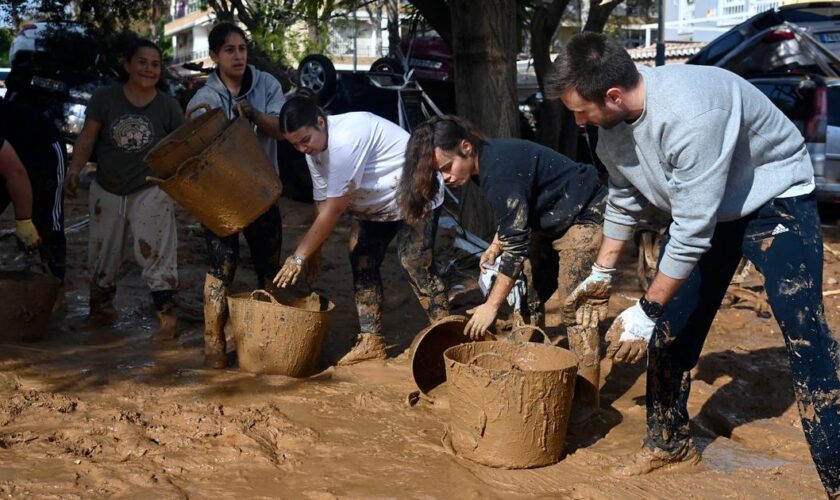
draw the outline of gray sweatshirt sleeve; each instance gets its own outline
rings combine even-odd
[[[671,278],[680,279],[687,278],[702,255],[709,249],[717,220],[717,213],[725,192],[729,172],[740,131],[741,109],[713,109],[689,120],[679,121],[664,132],[663,141],[667,161],[673,168],[669,185],[672,221],[669,231],[670,237],[658,270]]]
[[[603,232],[604,236],[618,240],[625,241],[632,239],[636,225],[641,215],[649,205],[647,201],[635,187],[615,168],[605,163],[608,171],[608,197],[604,216],[605,218]]]

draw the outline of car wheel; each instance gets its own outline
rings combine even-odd
[[[335,90],[337,76],[335,68],[332,62],[325,56],[318,54],[312,54],[302,59],[298,67],[299,80],[302,87],[308,88],[314,91],[322,102],[326,101],[332,95]]]
[[[377,60],[372,64],[369,71],[379,73],[392,73],[401,75],[405,72],[402,64],[398,59],[385,57]]]

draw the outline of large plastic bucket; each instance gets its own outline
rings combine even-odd
[[[197,109],[204,109],[206,112],[195,119],[190,120],[165,137],[146,155],[145,160],[152,170],[165,179],[175,174],[179,166],[188,159],[202,153],[225,129],[231,123],[226,117],[223,110],[219,108],[212,109],[206,104],[202,104],[187,111],[188,116],[192,115]]]
[[[410,347],[412,376],[418,389],[426,395],[446,381],[446,372],[443,354],[448,348],[473,341],[463,333],[468,318],[458,315],[453,315],[439,319],[424,329],[416,335]],[[492,340],[491,336],[487,334],[483,340]]]
[[[563,454],[574,389],[577,360],[570,351],[548,344],[498,341],[470,343],[449,348],[444,352],[450,410],[449,443],[457,455],[488,466],[513,469],[538,467],[553,464],[560,460]]]
[[[27,271],[0,271],[0,325],[0,340],[19,341],[34,341],[42,339],[46,332],[49,319],[60,288],[60,282],[55,278],[46,274]]]
[[[159,186],[213,232],[222,237],[241,231],[266,211],[276,202],[283,190],[278,176],[257,139],[248,120],[241,117],[233,121],[200,155],[189,158],[180,165],[174,175],[165,180],[147,177],[147,181]]]
[[[331,313],[334,306],[329,300],[314,293],[306,297],[276,296],[262,289],[249,293],[228,296],[229,322],[235,341],[240,370],[255,373],[278,374],[294,377],[305,377],[316,372],[324,339],[329,327]]]

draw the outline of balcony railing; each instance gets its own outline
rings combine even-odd
[[[194,12],[205,10],[208,8],[206,0],[177,0],[173,18],[176,19],[186,16]]]
[[[192,61],[195,61],[207,58],[209,55],[208,50],[204,50],[200,51],[193,51],[180,53],[175,55],[173,59],[172,64],[179,64]]]

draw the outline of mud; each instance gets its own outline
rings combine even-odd
[[[58,280],[45,274],[29,271],[0,271],[0,326],[0,340],[11,340],[34,341],[43,338],[47,331],[47,324],[59,291],[60,284]]]
[[[402,273],[396,254],[389,250],[381,267],[385,290],[382,327],[390,345],[391,359],[329,369],[310,379],[248,374],[236,368],[236,356],[228,356],[233,369],[202,370],[203,325],[188,324],[177,342],[152,346],[147,339],[156,321],[140,268],[130,258],[124,265],[115,304],[121,316],[111,327],[94,327],[87,321],[86,231],[68,233],[67,310],[53,317],[44,341],[26,344],[5,342],[0,345],[0,495],[13,498],[95,498],[107,496],[169,498],[239,497],[244,498],[552,498],[673,498],[675,491],[692,498],[825,498],[808,450],[796,405],[786,351],[775,319],[758,317],[752,310],[724,309],[716,317],[693,378],[688,407],[692,437],[703,457],[699,465],[629,477],[614,475],[614,468],[631,462],[645,435],[645,376],[643,366],[623,366],[601,361],[601,413],[582,425],[568,427],[563,461],[549,467],[521,470],[491,468],[447,453],[441,440],[449,418],[445,384],[430,392],[433,402],[421,398],[413,407],[406,404],[406,395],[415,389],[406,348],[428,320]],[[324,271],[314,290],[336,303],[318,369],[326,368],[348,350],[359,330],[346,251],[349,223],[345,218],[324,246]],[[193,218],[178,208],[180,293],[199,301],[208,265],[202,230]],[[609,312],[610,320],[639,296],[633,258],[628,253],[615,278]],[[296,242],[311,223],[311,207],[282,200],[286,242]],[[249,259],[243,258],[231,291],[238,293],[256,289],[256,276]],[[825,297],[825,316],[833,330],[840,328],[840,294]],[[0,264],[7,270],[17,265],[14,240],[0,239]],[[68,227],[88,212],[84,194],[66,204]],[[826,252],[825,283],[840,281],[840,260]],[[475,292],[473,282],[462,282],[466,290],[455,296],[456,314],[475,304],[467,299]],[[438,262],[449,259],[452,234],[438,235]],[[833,226],[823,228],[829,246],[840,245],[840,230]],[[559,318],[560,304],[550,300],[546,305],[549,319]],[[0,223],[12,228],[13,214],[7,209]],[[549,320],[549,335],[555,337],[563,330]]]
[[[444,353],[447,375],[446,383],[450,409],[450,416],[447,434],[455,454],[484,465],[512,469],[524,469],[554,464],[562,457],[575,382],[576,362],[575,356],[567,350],[549,345],[500,341],[471,343],[450,348]]]

